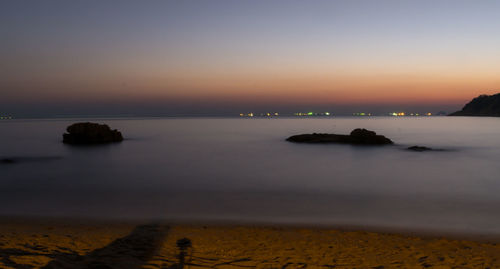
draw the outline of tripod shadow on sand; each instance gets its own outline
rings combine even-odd
[[[117,239],[105,247],[95,250],[83,256],[69,253],[68,255],[61,254],[49,263],[44,268],[50,269],[57,268],[84,268],[103,269],[120,268],[133,269],[140,268],[144,265],[154,256],[158,253],[168,233],[169,227],[161,225],[142,225],[134,228],[134,230],[127,236]]]

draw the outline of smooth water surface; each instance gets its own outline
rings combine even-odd
[[[22,215],[122,218],[152,218],[182,220],[208,220],[333,225],[356,225],[473,233],[500,234],[500,118],[445,117],[397,118],[386,117],[348,118],[216,119],[186,118],[160,119],[127,119],[93,120],[121,130],[126,140],[122,143],[103,146],[78,147],[65,145],[61,142],[66,125],[83,120],[14,120],[0,122],[0,158],[15,158],[18,162],[10,164],[0,163],[0,215]],[[367,128],[392,139],[397,145],[378,147],[294,144],[284,141],[289,135],[314,132],[347,133],[358,127]],[[403,149],[414,144],[446,150],[434,152],[411,152]]]

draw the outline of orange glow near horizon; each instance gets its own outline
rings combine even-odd
[[[280,104],[297,104],[301,103],[316,104],[394,104],[398,103],[411,104],[462,104],[481,94],[493,94],[499,92],[500,78],[494,77],[484,77],[476,78],[457,75],[453,76],[385,74],[373,75],[365,74],[309,76],[277,74],[273,77],[269,76],[220,76],[212,74],[203,76],[190,75],[167,77],[145,77],[138,79],[114,78],[106,80],[90,81],[57,80],[53,81],[35,81],[36,87],[44,90],[44,98],[55,100],[94,100],[92,99],[121,101],[132,100],[140,100],[147,101],[163,99],[186,101],[192,100],[254,102],[274,102]],[[13,87],[12,98],[24,91],[29,92],[33,87]],[[23,99],[31,99],[27,93]],[[8,91],[3,97],[9,98]],[[73,89],[65,92],[64,89]]]
[[[461,104],[480,94],[492,94],[498,92],[500,83],[499,77],[473,77],[461,75],[454,76],[385,74],[373,75],[368,74],[330,75],[320,75],[275,74],[271,76],[254,76],[232,75],[223,76],[215,74],[209,75],[190,75],[154,78],[145,78],[135,82],[130,82],[124,85],[103,85],[105,92],[95,91],[104,98],[119,94],[113,98],[122,99],[132,98],[148,100],[163,99],[222,101],[263,102],[290,103],[329,104],[390,104],[399,103],[412,104],[425,103]],[[95,85],[97,90],[100,85]]]
[[[0,46],[1,92],[0,104],[15,107],[22,103],[27,111],[30,104],[90,104],[99,102],[116,104],[183,103],[188,110],[202,103],[213,103],[216,109],[226,104],[305,105],[393,104],[438,105],[445,104],[462,105],[480,94],[493,94],[500,91],[500,69],[498,4],[494,2],[478,4],[466,1],[452,5],[442,2],[406,2],[360,3],[349,1],[294,1],[284,4],[272,1],[243,2],[237,1],[211,1],[187,4],[175,1],[163,1],[147,4],[136,2],[127,7],[111,5],[104,7],[94,2],[77,5],[70,2],[17,4],[4,11],[6,39]],[[32,17],[20,20],[26,14],[34,13]],[[64,8],[75,12],[59,12]],[[89,23],[89,14],[95,17]]]

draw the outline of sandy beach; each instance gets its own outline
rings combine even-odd
[[[448,239],[435,236],[416,236],[401,234],[320,228],[281,227],[275,226],[177,224],[157,223],[101,222],[49,220],[3,219],[0,223],[0,268],[7,268],[267,268],[500,268],[500,246],[494,242]]]

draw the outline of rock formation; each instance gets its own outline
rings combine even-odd
[[[394,144],[391,140],[382,135],[378,135],[374,132],[369,130],[363,129],[355,129],[348,135],[318,133],[308,134],[295,135],[285,139],[290,142],[301,143],[338,143],[342,144],[365,145],[381,145]]]
[[[82,123],[76,123],[71,125],[67,127],[67,133],[63,134],[63,143],[80,145],[85,144],[100,144],[116,142],[121,142],[123,139],[121,132],[116,130],[112,130],[108,125],[86,122]]]
[[[449,116],[493,116],[500,117],[500,93],[494,95],[488,96],[490,95],[481,95],[475,98],[464,106],[461,110],[450,114]]]

